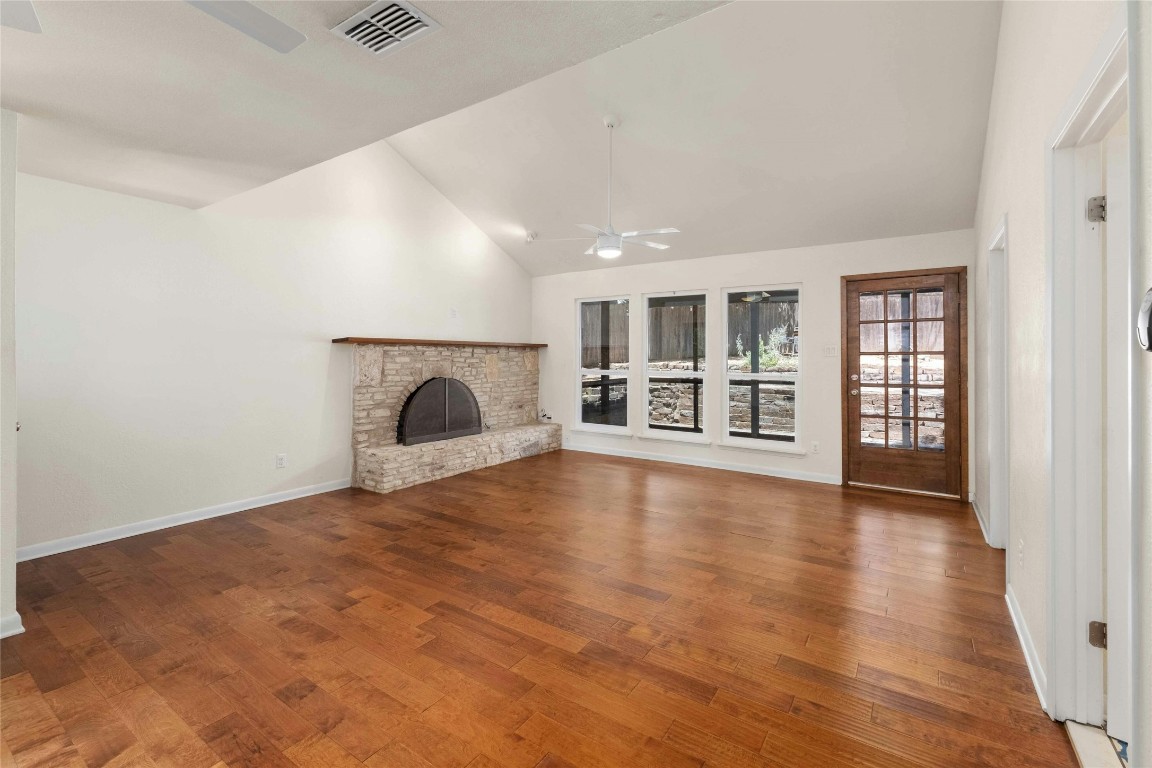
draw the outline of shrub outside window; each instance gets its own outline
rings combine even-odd
[[[732,437],[789,442],[797,442],[796,401],[800,357],[799,289],[770,288],[732,291],[727,294],[727,340],[728,434]]]
[[[702,293],[647,297],[647,331],[648,337],[647,384],[648,428],[695,433],[703,433],[704,384],[706,333],[706,296]]]
[[[629,300],[625,298],[579,301],[580,357],[580,419],[582,424],[616,427],[627,427],[629,350]]]

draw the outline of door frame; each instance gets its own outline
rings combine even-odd
[[[1088,225],[1084,212],[1085,198],[1102,193],[1101,167],[1104,138],[1128,106],[1127,11],[1120,10],[1051,133],[1047,146],[1046,245],[1046,279],[1049,430],[1046,461],[1049,479],[1048,660],[1041,700],[1051,718],[1100,725],[1105,719],[1104,652],[1087,644],[1087,622],[1105,618],[1103,522],[1112,523],[1118,509],[1133,510],[1139,496],[1133,494],[1139,447],[1135,430],[1127,430],[1128,459],[1115,470],[1129,474],[1126,498],[1112,497],[1107,507],[1103,506],[1105,478],[1101,459],[1106,425],[1100,425],[1104,387],[1100,373],[1078,363],[1095,358],[1102,367],[1107,357],[1099,342],[1115,313],[1122,313],[1127,328],[1133,315],[1127,302],[1115,302],[1106,321],[1099,305],[1104,301],[1104,255],[1100,234]],[[1122,490],[1127,483],[1117,478],[1109,466],[1108,488]],[[1128,232],[1130,270],[1134,267],[1136,252]],[[1114,359],[1113,339],[1109,337],[1107,359]],[[1125,333],[1122,340],[1133,347],[1132,333]],[[1129,386],[1135,386],[1134,371],[1129,371]],[[1106,418],[1116,418],[1111,407]]]
[[[842,454],[842,486],[849,487],[849,448],[850,432],[848,398],[846,393],[850,363],[847,352],[848,334],[847,290],[849,282],[870,280],[956,274],[958,278],[959,310],[959,409],[961,479],[960,498],[964,503],[969,501],[968,384],[969,363],[968,352],[968,317],[967,266],[959,266],[849,275],[841,276],[841,379],[840,383],[842,434],[841,440]],[[889,489],[894,491],[922,495],[937,495],[898,489]]]
[[[987,543],[994,548],[1005,549],[1008,535],[1011,476],[1009,469],[1010,443],[1008,391],[1010,383],[1009,348],[1010,336],[1008,270],[1008,222],[1006,214],[995,229],[989,243],[986,282],[988,314],[987,353],[987,391],[986,423],[981,427],[987,440],[988,472],[988,510],[982,510],[974,503],[978,520],[983,527]],[[1010,557],[1006,566],[1011,567]]]

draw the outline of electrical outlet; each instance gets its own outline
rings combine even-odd
[[[450,312],[450,317],[454,319],[458,317],[458,310],[454,307],[449,309],[449,314]]]
[[[811,454],[820,454],[820,443],[817,441],[813,441],[811,444]]]
[[[276,469],[282,469],[287,467],[287,455],[283,453],[276,455],[275,463]]]
[[[826,357],[839,357],[839,352],[838,345],[826,345],[823,349],[823,355]]]
[[[1018,540],[1017,551],[1017,563],[1018,567],[1023,567],[1024,551],[1024,541],[1022,538]]]

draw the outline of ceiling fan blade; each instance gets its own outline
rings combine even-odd
[[[585,224],[578,224],[576,226],[582,229],[598,234],[608,234],[606,231],[594,226]]]
[[[596,249],[596,245],[594,243],[588,250],[584,252],[584,255],[592,255],[594,254]]]
[[[632,231],[621,233],[621,237],[628,238],[642,236],[646,236],[670,234],[675,234],[680,232],[680,230],[673,228],[663,228],[661,229],[656,229]]]
[[[249,2],[242,0],[185,0],[191,5],[237,30],[280,53],[288,53],[307,40],[305,35]]]
[[[649,241],[631,240],[625,241],[629,244],[639,245],[660,250],[669,249],[669,245]]]
[[[32,33],[41,33],[42,29],[35,10],[31,0],[5,0],[0,3],[0,25]]]

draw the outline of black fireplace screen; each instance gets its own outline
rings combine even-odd
[[[481,413],[476,398],[467,385],[457,379],[439,377],[428,380],[409,396],[400,414],[397,432],[397,442],[406,445],[413,445],[482,433]]]

